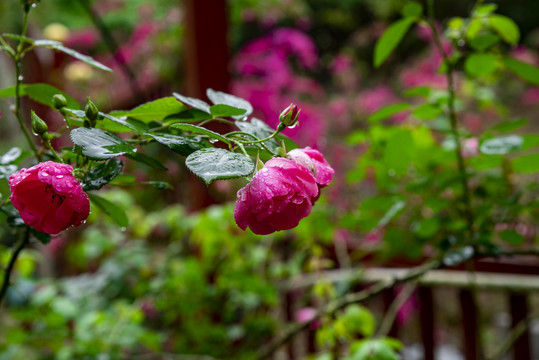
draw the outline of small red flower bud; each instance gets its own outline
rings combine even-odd
[[[298,107],[298,106],[292,103],[284,110],[282,112],[279,117],[280,122],[285,125],[289,127],[294,127],[298,122],[299,114],[301,110]]]

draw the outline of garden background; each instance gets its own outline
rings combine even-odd
[[[3,39],[0,55],[0,206],[0,259],[3,281],[12,269],[0,311],[0,359],[351,359],[534,359],[539,357],[537,207],[539,70],[539,3],[532,0],[505,1],[303,0],[214,0],[152,1],[88,0],[24,1],[0,1],[0,29]],[[191,98],[214,101],[208,88],[234,95],[251,103],[254,116],[276,130],[282,111],[293,102],[301,109],[298,125],[283,131],[287,149],[310,146],[321,151],[336,173],[311,212],[294,229],[261,236],[240,229],[233,219],[237,191],[248,182],[242,177],[205,183],[186,166],[185,153],[158,140],[139,141],[141,156],[119,152],[110,160],[89,161],[107,180],[90,195],[92,210],[85,224],[49,237],[36,231],[20,254],[18,245],[26,228],[10,204],[8,178],[17,170],[37,163],[16,116],[32,127],[32,111],[47,124],[49,138],[30,135],[42,158],[55,161],[54,150],[67,162],[80,164],[71,126],[111,131],[127,142],[130,130],[145,126],[208,122]],[[61,42],[66,48],[44,42],[42,46],[11,34],[23,34],[25,8],[29,14],[26,37]],[[22,48],[35,45],[15,67],[8,50]],[[207,128],[222,135],[231,131],[230,123],[213,121]],[[97,126],[84,108],[89,98],[99,111]],[[58,92],[67,96],[68,114],[51,99]],[[268,161],[265,156],[247,149],[250,157]]]

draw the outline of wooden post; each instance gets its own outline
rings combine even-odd
[[[518,323],[526,318],[528,314],[528,308],[527,297],[525,294],[515,293],[510,293],[509,297],[510,303],[510,308],[512,320],[512,328],[514,328]],[[518,339],[514,342],[513,347],[514,359],[523,360],[530,360],[531,358],[530,346],[529,337],[529,328],[527,328]]]
[[[467,289],[463,289],[459,291],[459,296],[462,312],[463,336],[464,354],[466,360],[479,360],[479,336],[478,332],[479,330],[477,318],[478,318],[477,308],[474,299],[472,291]]]
[[[229,79],[228,64],[229,60],[226,0],[185,0],[186,28],[186,49],[185,53],[186,67],[187,95],[192,97],[205,98],[206,88],[228,92]]]
[[[206,99],[206,89],[211,88],[215,90],[227,92],[229,85],[229,77],[228,66],[229,56],[227,36],[228,21],[226,7],[226,0],[184,0],[186,33],[185,40],[185,62],[186,96]],[[190,211],[199,210],[217,202],[208,192],[207,186],[200,179],[189,173],[188,180],[191,196]],[[227,132],[229,128],[226,124],[218,123],[213,123],[207,128],[220,133]]]
[[[432,288],[428,287],[419,287],[418,291],[420,320],[421,328],[421,335],[424,351],[424,360],[434,360],[434,351],[435,347],[434,336],[434,309]]]

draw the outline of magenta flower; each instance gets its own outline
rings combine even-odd
[[[290,229],[296,227],[301,219],[309,215],[312,207],[312,199],[318,195],[318,187],[314,177],[308,169],[294,161],[282,158],[273,158],[268,161],[261,170],[257,172],[249,183],[237,193],[238,199],[235,205],[234,214],[235,220],[239,227],[245,230],[248,226],[255,234],[264,235],[277,231]]]
[[[80,226],[89,215],[90,207],[88,196],[84,193],[80,184],[72,174],[73,168],[69,165],[47,161],[36,165],[28,169],[24,168],[9,177],[9,182],[11,193],[10,200],[19,213],[24,222],[39,231],[50,234],[55,234],[71,226]]]
[[[311,199],[313,203],[320,197],[320,189],[330,184],[334,170],[325,159],[322,153],[309,147],[298,149],[291,150],[288,154],[288,158],[310,170],[314,177],[319,190],[317,195]]]

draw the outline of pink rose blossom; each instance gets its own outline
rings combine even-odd
[[[282,158],[273,158],[268,161],[261,170],[257,172],[249,183],[237,193],[238,199],[235,205],[234,214],[235,220],[239,227],[245,230],[248,226],[255,234],[264,235],[281,230],[286,230],[296,227],[301,219],[309,215],[312,207],[312,198],[316,197],[319,191],[314,177],[309,170],[294,161]]]
[[[24,168],[9,177],[9,182],[11,193],[10,200],[19,213],[24,222],[39,231],[50,234],[55,234],[71,226],[80,226],[89,215],[90,207],[88,196],[84,193],[80,184],[72,174],[73,168],[69,165],[47,161],[36,165],[28,169]]]
[[[291,150],[288,154],[288,158],[310,170],[315,178],[315,181],[318,186],[319,190],[330,184],[334,170],[325,159],[323,155],[317,150],[308,147],[301,149],[297,149]],[[313,203],[320,197],[320,190],[318,193],[313,199]]]

